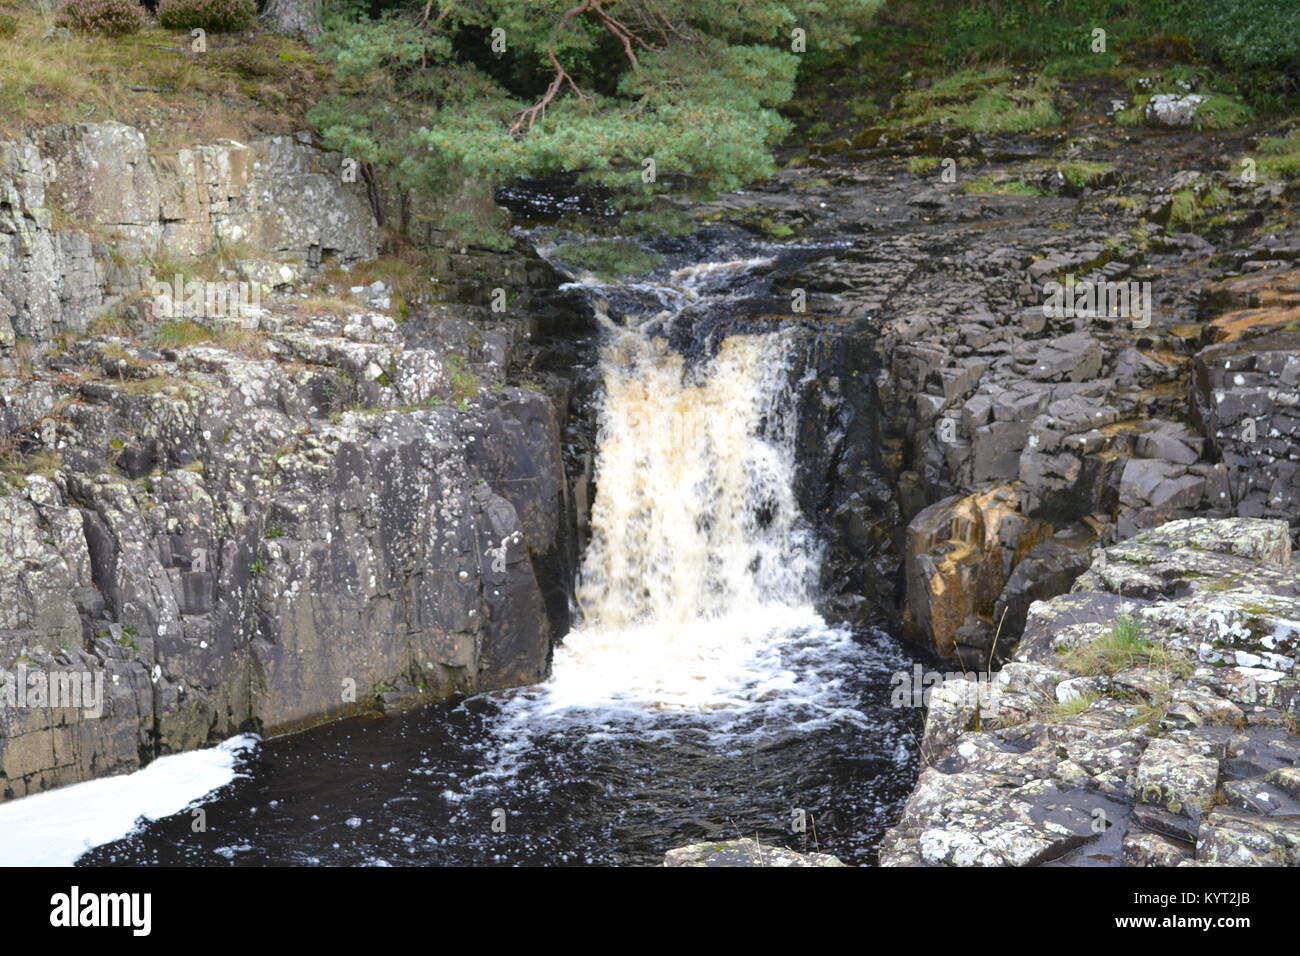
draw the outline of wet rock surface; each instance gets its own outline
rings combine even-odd
[[[761,844],[751,838],[731,841],[695,844],[668,851],[664,858],[663,867],[841,867],[845,865],[834,856],[814,852],[800,853],[780,847]]]

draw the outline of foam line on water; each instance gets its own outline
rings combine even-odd
[[[128,835],[141,819],[156,820],[178,813],[238,777],[239,757],[253,748],[260,739],[253,734],[231,738],[215,747],[162,757],[135,773],[87,781],[0,804],[0,866],[70,866],[88,850]]]

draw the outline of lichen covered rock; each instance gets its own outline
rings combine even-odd
[[[881,850],[881,865],[1021,865],[1081,863],[1120,865],[1296,865],[1300,862],[1295,773],[1300,764],[1300,687],[1295,666],[1300,654],[1300,578],[1291,564],[1290,537],[1285,521],[1239,518],[1176,520],[1095,554],[1091,567],[1066,595],[1033,604],[1016,659],[995,676],[993,699],[974,704],[973,683],[950,679],[932,691],[923,751],[928,764]]]
[[[256,329],[235,339],[159,348],[117,335],[87,335],[70,344],[57,368],[39,367],[24,378],[1,378],[0,424],[25,437],[0,482],[0,680],[23,673],[84,675],[104,688],[95,713],[25,699],[0,709],[0,795],[6,798],[138,767],[161,754],[199,747],[251,727],[274,734],[337,717],[539,681],[548,674],[552,642],[566,626],[575,515],[562,461],[560,417],[547,393],[506,385],[506,368],[518,343],[517,328],[474,306],[445,303],[435,314],[398,324],[382,313],[316,314],[290,300],[268,301]]]
[[[846,865],[833,856],[816,852],[800,853],[780,847],[762,844],[750,838],[731,841],[713,842],[695,844],[668,851],[665,855],[663,867],[842,867]]]

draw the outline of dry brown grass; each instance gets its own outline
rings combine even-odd
[[[246,328],[235,324],[225,323],[217,326],[214,331],[213,342],[220,347],[250,358],[262,358],[268,355],[265,340],[259,330]]]
[[[228,139],[245,140],[259,133],[288,133],[305,126],[305,113],[324,90],[330,73],[303,44],[266,34],[233,36],[209,35],[207,53],[191,52],[188,34],[151,27],[137,34],[116,39],[58,35],[42,40],[51,22],[30,7],[5,11],[20,18],[16,35],[0,39],[0,133],[16,134],[35,125],[59,122],[98,122],[114,120],[136,126],[147,134],[151,148],[163,154],[179,145]]]
[[[346,316],[363,310],[358,300],[346,295],[320,295],[310,295],[306,298],[294,298],[288,303],[298,310],[310,314],[327,314],[339,316]]]
[[[347,273],[337,267],[327,270],[315,283],[315,289],[323,290],[331,286],[344,292],[353,287],[369,285],[377,281],[387,282],[396,295],[405,302],[415,302],[420,296],[438,292],[437,287],[430,278],[445,274],[445,264],[441,263],[437,253],[416,248],[390,232],[385,237],[386,254],[376,259],[353,265]]]
[[[0,473],[12,486],[21,487],[26,476],[39,475],[53,479],[62,465],[61,455],[41,450],[24,455],[18,450],[17,444],[9,435],[6,440],[0,441]]]

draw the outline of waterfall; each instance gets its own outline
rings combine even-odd
[[[812,606],[822,550],[795,496],[798,395],[795,362],[799,331],[793,328],[699,342],[743,297],[753,274],[771,260],[741,259],[692,265],[658,280],[608,284],[586,274],[572,283],[590,296],[603,329],[599,369],[603,381],[597,431],[596,494],[576,591],[577,623],[556,649],[551,677],[543,684],[495,695],[498,711],[483,742],[485,769],[442,795],[455,806],[495,790],[537,786],[566,773],[574,752],[626,754],[641,767],[644,747],[707,746],[695,762],[678,766],[667,756],[660,765],[685,779],[713,772],[783,733],[808,743],[841,731],[879,729],[881,721],[863,710],[861,684],[898,655],[887,641],[869,649],[847,629],[828,627]],[[879,742],[894,757],[901,745],[883,733]],[[670,343],[693,342],[690,358]]]
[[[780,334],[732,336],[724,341],[711,362],[691,368],[660,339],[626,328],[615,335],[602,356],[604,394],[598,434],[597,495],[591,516],[592,538],[583,563],[577,598],[585,626],[618,631],[643,624],[675,632],[697,620],[727,617],[767,605],[798,606],[807,603],[809,583],[816,575],[816,555],[793,498],[795,405],[789,384],[789,336]]]
[[[556,705],[616,700],[660,710],[704,710],[738,704],[772,673],[771,660],[759,663],[773,648],[774,636],[820,623],[810,603],[818,568],[818,548],[799,511],[794,492],[797,403],[791,384],[792,333],[734,335],[722,341],[711,359],[690,363],[655,332],[686,308],[724,307],[729,285],[759,260],[701,264],[674,273],[662,284],[645,283],[617,290],[668,308],[646,315],[626,314],[622,325],[601,314],[607,331],[600,363],[604,386],[598,433],[597,490],[591,517],[592,536],[582,564],[577,594],[581,622],[557,651],[550,691]],[[613,290],[589,279],[592,294]]]

